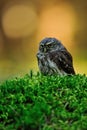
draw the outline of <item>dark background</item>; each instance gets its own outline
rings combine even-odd
[[[0,80],[6,79],[10,77],[27,74],[32,68],[35,73],[38,69],[36,55],[38,48],[38,42],[45,37],[55,37],[62,41],[62,42],[67,48],[71,53],[74,59],[74,67],[76,71],[76,73],[87,74],[87,68],[86,70],[87,62],[87,54],[86,49],[87,51],[87,1],[85,0],[47,0],[42,1],[40,0],[31,0],[33,1],[27,0],[0,0]]]

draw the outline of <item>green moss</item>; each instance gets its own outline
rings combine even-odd
[[[38,73],[35,76],[31,71],[30,74],[26,74],[24,77],[20,78],[15,78],[11,80],[8,80],[0,84],[0,130],[86,130],[87,128],[87,78],[85,75],[65,76],[62,77],[58,76],[44,76]]]

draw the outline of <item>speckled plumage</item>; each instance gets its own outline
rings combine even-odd
[[[40,70],[42,74],[47,75],[51,75],[55,74],[62,75],[75,74],[75,72],[73,66],[73,62],[71,54],[67,51],[67,49],[63,46],[61,42],[55,38],[47,38],[43,39],[40,43],[39,48],[37,55],[38,65]]]

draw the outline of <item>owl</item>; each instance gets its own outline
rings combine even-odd
[[[45,75],[52,75],[56,74],[61,75],[74,75],[75,73],[73,66],[73,60],[71,55],[68,51],[63,45],[60,41],[55,38],[54,38],[48,37],[50,38],[44,38],[41,42],[40,41],[39,48],[38,52],[36,56],[37,56],[38,65],[41,73]]]

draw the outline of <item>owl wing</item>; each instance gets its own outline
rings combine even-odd
[[[73,66],[73,62],[71,54],[66,50],[61,50],[63,51],[58,51],[52,52],[49,56],[51,61],[52,60],[55,64],[56,62],[56,64],[60,70],[62,70],[68,74],[75,74],[75,72]]]

